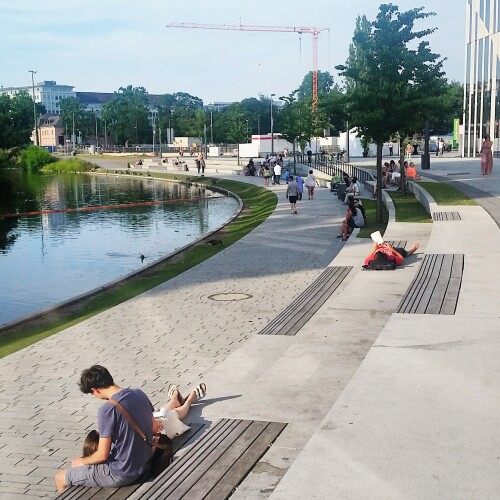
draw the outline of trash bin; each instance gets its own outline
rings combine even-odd
[[[338,199],[343,201],[345,199],[346,191],[346,185],[343,183],[339,183],[337,186],[337,193]]]

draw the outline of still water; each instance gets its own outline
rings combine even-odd
[[[9,174],[21,196],[16,212],[66,209],[168,200],[192,199],[189,201],[174,201],[164,204],[123,208],[109,208],[92,211],[63,212],[4,219],[0,218],[0,324],[19,319],[79,295],[150,264],[219,227],[231,218],[239,208],[236,200],[198,187],[145,179],[90,175],[40,175],[30,176],[13,171]]]

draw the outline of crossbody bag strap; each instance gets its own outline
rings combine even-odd
[[[110,399],[107,402],[113,405],[123,416],[128,422],[134,430],[141,438],[144,441],[154,447],[158,448],[163,449],[167,448],[167,445],[163,445],[158,443],[156,443],[149,441],[144,433],[127,411],[120,403],[114,400]]]

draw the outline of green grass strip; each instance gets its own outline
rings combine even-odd
[[[382,235],[384,234],[388,223],[388,213],[387,208],[383,204],[382,217],[382,222],[376,222],[376,201],[372,199],[361,199],[365,211],[367,219],[367,228],[361,228],[358,234],[358,237],[363,238],[370,238],[370,234],[376,231],[380,231]]]
[[[419,182],[418,184],[433,197],[438,205],[477,205],[477,202],[447,183],[439,182]]]
[[[239,196],[243,202],[243,211],[232,221],[211,237],[222,240],[223,245],[212,246],[204,244],[196,244],[155,266],[145,273],[117,285],[110,290],[102,292],[82,301],[75,307],[68,311],[50,315],[52,319],[22,327],[0,333],[0,358],[5,356],[76,324],[142,293],[178,275],[204,261],[240,239],[257,227],[273,213],[277,203],[277,196],[270,191],[260,187],[240,182],[207,178],[177,176],[183,182],[204,183],[209,187],[214,184]],[[178,179],[174,174],[154,174],[155,178]]]
[[[431,223],[432,219],[420,202],[416,199],[414,195],[408,192],[406,196],[404,196],[398,191],[388,191],[388,193],[391,197],[395,205],[396,217],[396,222],[419,223]]]

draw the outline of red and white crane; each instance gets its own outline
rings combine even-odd
[[[210,24],[188,23],[172,23],[165,26],[168,28],[201,29],[221,30],[232,31],[245,31],[268,32],[292,32],[300,35],[304,33],[312,34],[313,38],[313,42],[312,46],[313,52],[312,89],[312,108],[315,112],[318,101],[318,90],[317,67],[317,53],[318,35],[323,31],[329,30],[329,28],[301,27],[268,26],[248,25],[220,25]]]

